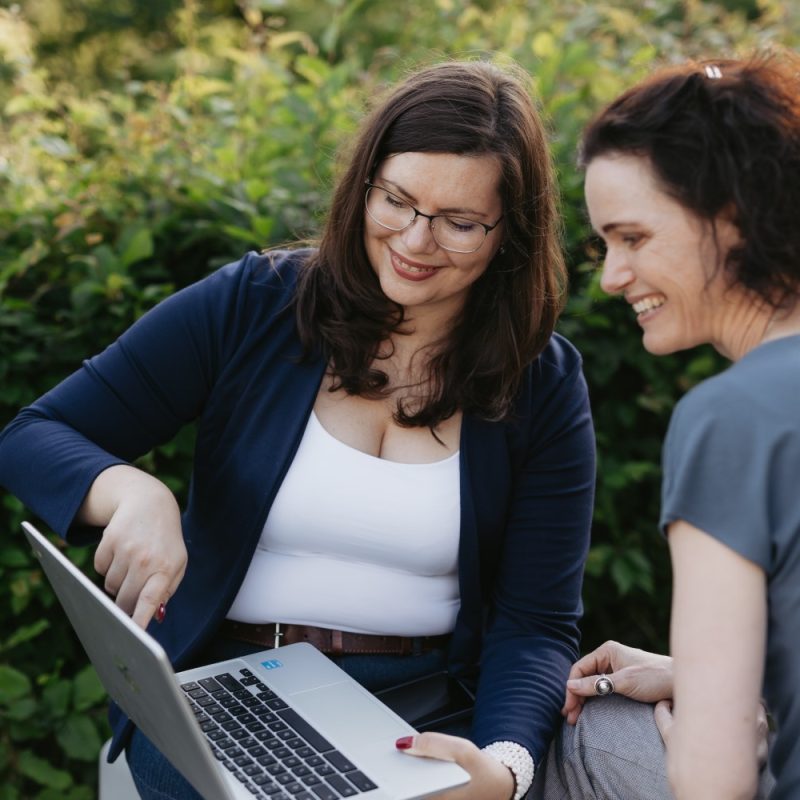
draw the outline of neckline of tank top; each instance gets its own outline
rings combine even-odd
[[[458,459],[461,450],[457,450],[446,458],[431,462],[400,462],[375,456],[360,450],[341,441],[326,429],[319,419],[314,409],[312,410],[310,418],[314,423],[323,433],[325,437],[340,447],[358,456],[362,456],[372,462],[378,462],[400,468],[433,468],[445,465],[454,460]]]

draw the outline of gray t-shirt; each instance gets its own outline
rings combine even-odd
[[[770,800],[800,799],[800,335],[761,344],[725,371],[697,386],[677,404],[664,445],[661,526],[662,533],[671,522],[681,519],[701,529],[760,567],[766,572],[768,595],[768,635],[763,694],[778,725],[778,734],[770,755],[770,765],[779,782]]]

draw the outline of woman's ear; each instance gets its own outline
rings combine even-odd
[[[714,220],[715,237],[719,251],[724,254],[729,252],[731,249],[742,245],[744,241],[739,223],[740,215],[737,206],[732,202],[728,202],[716,216]]]
[[[718,212],[717,217],[718,220],[732,223],[738,227],[739,213],[737,206],[733,201],[730,201]]]

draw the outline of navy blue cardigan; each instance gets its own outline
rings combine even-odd
[[[215,632],[240,587],[274,497],[295,454],[326,368],[323,357],[303,361],[291,304],[297,271],[308,251],[262,255],[252,253],[167,299],[136,322],[120,339],[18,415],[0,435],[0,481],[58,533],[77,541],[87,535],[72,522],[95,476],[111,465],[129,462],[172,438],[185,423],[196,423],[197,439],[189,498],[182,518],[189,559],[186,576],[170,603],[165,623],[150,628],[178,668],[187,664]],[[527,747],[538,761],[543,758],[563,701],[565,676],[577,653],[583,567],[588,545],[594,481],[594,437],[579,353],[557,334],[527,371],[512,421],[494,424],[465,413],[460,441],[461,519],[459,574],[461,603],[448,659],[452,673],[479,677],[473,736],[479,747],[496,740],[513,740]],[[115,757],[129,736],[130,724],[117,709],[112,709]]]

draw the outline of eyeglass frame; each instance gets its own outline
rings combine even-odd
[[[454,217],[458,219],[462,219],[481,226],[484,230],[484,238],[478,246],[471,250],[456,250],[441,244],[437,238],[433,227],[435,219],[442,218],[454,218],[449,214],[441,214],[429,215],[422,212],[398,195],[392,192],[385,187],[378,185],[366,179],[365,183],[366,189],[364,197],[365,209],[370,218],[382,227],[388,230],[399,232],[407,229],[416,221],[417,217],[423,217],[427,219],[430,232],[437,245],[446,251],[462,254],[469,254],[477,252],[484,244],[489,233],[497,227],[504,218],[504,214],[491,226],[476,220],[469,219],[465,217]],[[393,228],[378,220],[370,213],[367,200],[369,193],[372,188],[383,191],[405,204],[414,212],[414,216],[407,224],[400,228]]]

